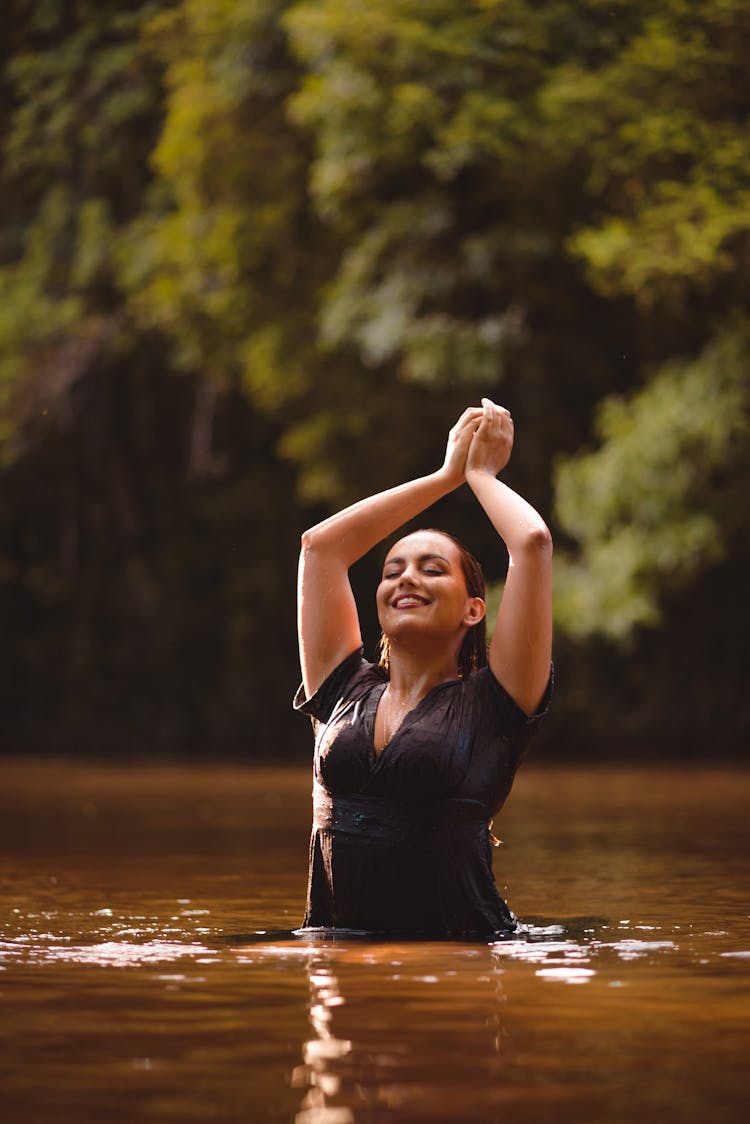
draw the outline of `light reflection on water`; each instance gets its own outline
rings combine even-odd
[[[1,765],[0,1068],[4,1124],[93,1120],[105,1115],[115,1121],[293,1121],[304,1124],[386,1121],[532,1121],[672,1121],[719,1124],[746,1118],[750,942],[747,810],[750,778],[744,773],[647,771],[529,770],[520,776],[502,827],[506,845],[496,858],[498,877],[517,913],[532,920],[517,939],[486,943],[369,941],[345,935],[329,940],[290,932],[299,921],[304,890],[309,781],[305,771],[165,769],[110,770],[60,764],[37,766]]]

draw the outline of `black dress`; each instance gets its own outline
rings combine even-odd
[[[301,686],[295,697],[294,707],[312,718],[316,737],[313,792],[314,808],[305,927],[328,927],[434,936],[506,933],[514,930],[517,920],[497,891],[492,872],[489,823],[505,801],[526,744],[547,707],[552,688],[552,677],[538,712],[529,719],[487,669],[435,686],[408,715],[378,756],[373,741],[375,712],[388,681],[386,670],[363,659],[361,649],[343,661],[308,701]]]

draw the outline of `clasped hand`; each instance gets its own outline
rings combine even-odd
[[[505,467],[509,460],[513,444],[514,429],[511,415],[507,409],[497,405],[487,398],[482,398],[482,407],[470,407],[466,409],[450,432],[443,469],[455,479],[457,485],[463,481],[468,473],[474,471],[488,472],[495,476]]]

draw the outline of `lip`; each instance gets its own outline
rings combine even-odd
[[[390,606],[395,609],[407,609],[419,607],[428,604],[427,600],[418,596],[413,594],[401,595],[393,599]]]

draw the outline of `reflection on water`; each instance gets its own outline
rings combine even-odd
[[[0,1037],[4,1124],[78,1121],[294,1121],[299,1124],[387,1121],[548,1121],[649,1121],[712,1124],[745,1120],[750,950],[748,774],[630,770],[528,770],[520,775],[501,833],[507,842],[495,857],[499,883],[528,927],[518,938],[491,943],[372,941],[345,935],[330,939],[291,932],[302,917],[310,782],[306,771],[163,769],[111,770],[80,766],[0,764]]]

